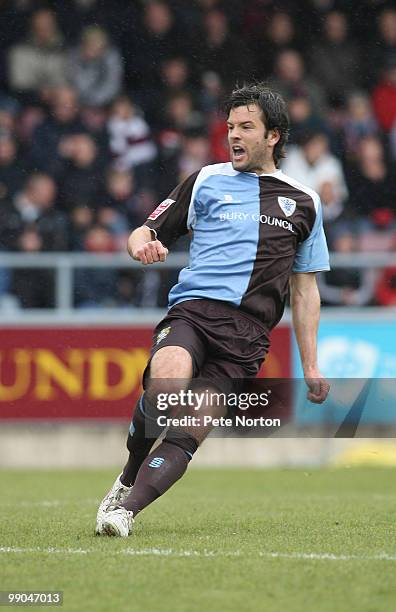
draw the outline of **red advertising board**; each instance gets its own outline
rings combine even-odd
[[[58,328],[38,327],[0,329],[0,419],[129,419],[141,390],[141,377],[147,362],[152,338],[152,329],[148,327],[95,327],[83,328],[66,326]],[[273,331],[270,353],[259,375],[283,378],[290,376],[291,368],[290,330],[286,327],[280,327]]]

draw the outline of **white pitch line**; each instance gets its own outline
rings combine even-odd
[[[141,549],[143,550],[128,548],[118,552],[118,554],[123,554],[133,556],[157,556],[180,557],[238,557],[244,554],[239,551],[215,551],[205,550],[201,551],[193,550],[189,550],[175,551],[171,549]]]
[[[118,551],[109,551],[89,549],[57,548],[40,548],[0,547],[0,554],[29,554],[33,553],[42,554],[60,554],[69,555],[78,554],[82,555],[106,553],[119,555],[140,556],[157,556],[178,558],[199,557],[211,558],[220,557],[254,557],[254,554],[244,553],[238,550],[234,551],[186,550],[160,549],[156,548],[138,549],[128,548]],[[374,555],[337,555],[330,553],[289,553],[262,551],[258,551],[257,556],[261,558],[272,559],[281,559],[323,561],[385,561],[396,562],[396,555],[385,553],[381,553]]]
[[[55,500],[50,500],[28,501],[24,500],[19,502],[10,503],[12,502],[0,502],[0,507],[13,507],[17,506],[24,507],[41,507],[48,508],[61,506],[65,506],[71,504],[75,504],[77,500]],[[78,505],[98,505],[100,502],[100,500],[95,498],[85,498],[87,499],[78,500]]]
[[[47,548],[31,548],[9,547],[0,547],[0,553],[20,553],[24,554],[33,553],[56,554],[88,554],[95,551],[86,550],[82,549],[71,549],[73,548],[60,549],[51,547]]]
[[[77,503],[76,499],[64,499],[62,500],[56,499],[46,500],[30,501],[24,500],[17,502],[0,502],[0,508],[5,507],[14,507],[16,506],[33,508],[34,507],[39,507],[48,508],[64,506]],[[321,500],[324,502],[340,501],[340,497],[335,495],[327,495],[313,494],[308,496],[304,494],[304,499],[315,500]],[[390,501],[396,500],[396,494],[372,494],[372,500],[381,501],[383,500]],[[102,501],[98,498],[86,498],[78,500],[78,505],[98,505]],[[291,496],[293,500],[298,497],[302,497],[302,495],[294,494]],[[354,494],[353,498],[360,498],[360,495]]]
[[[396,555],[390,555],[386,553],[381,553],[377,555],[369,555],[365,556],[353,555],[337,555],[329,553],[290,553],[268,552],[259,552],[259,557],[272,558],[299,559],[300,560],[320,560],[343,561],[357,560],[370,561],[379,561],[383,560],[388,561],[396,561]]]

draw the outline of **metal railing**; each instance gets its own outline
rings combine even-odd
[[[129,269],[142,270],[142,264],[133,260],[126,254],[55,253],[0,253],[0,269],[53,269],[55,273],[55,308],[41,314],[48,316],[74,316],[78,310],[74,306],[74,293],[75,287],[74,272],[79,269]],[[396,266],[396,253],[382,252],[374,253],[358,253],[348,254],[332,253],[330,257],[331,268],[369,268],[380,269],[385,267]],[[154,264],[145,268],[153,270],[179,269],[188,264],[188,253],[182,252],[170,254],[165,262]],[[156,316],[163,310],[154,308],[139,314],[138,318],[142,320]],[[19,319],[24,315],[33,314],[33,310],[21,309],[16,309],[14,318]],[[13,313],[7,312],[7,318],[14,317]],[[113,315],[116,309],[112,308]],[[38,314],[35,308],[34,313]]]
[[[0,254],[0,268],[13,269],[17,268],[28,269],[55,269],[55,308],[64,311],[73,310],[74,280],[74,271],[78,269],[101,269],[105,268],[120,269],[142,269],[142,264],[133,260],[127,254],[112,254],[72,253],[37,253],[33,254],[15,253]],[[167,261],[160,264],[154,264],[149,268],[165,269],[177,269],[186,265],[189,257],[184,253],[177,253],[168,257]]]

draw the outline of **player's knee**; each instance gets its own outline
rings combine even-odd
[[[198,448],[199,444],[195,437],[188,433],[177,429],[170,428],[167,433],[165,437],[164,441],[170,444],[177,446],[183,450],[186,454],[189,460],[191,459]]]
[[[185,390],[191,379],[193,372],[192,358],[190,354],[185,348],[178,346],[166,346],[157,351],[150,362],[148,377],[145,388],[145,396],[148,402],[162,411],[173,408],[166,403],[170,395],[175,397]]]
[[[154,355],[150,364],[150,379],[154,378],[169,379],[190,379],[193,373],[192,360],[190,353],[185,348],[178,346],[167,346],[158,350]]]
[[[155,415],[172,413],[176,413],[179,409],[181,400],[190,380],[183,378],[150,378],[150,379],[145,391],[145,401],[150,407],[150,414]]]

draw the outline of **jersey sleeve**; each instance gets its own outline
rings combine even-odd
[[[189,209],[192,204],[192,195],[194,184],[199,172],[196,172],[188,177],[175,188],[164,201],[160,203],[154,211],[149,216],[144,224],[155,232],[157,239],[161,241],[167,248],[178,238],[188,232],[187,222]]]
[[[330,270],[328,247],[323,227],[322,210],[321,204],[318,197],[317,206],[317,212],[314,224],[311,231],[310,235],[302,242],[298,246],[292,270],[292,272],[313,272]]]

